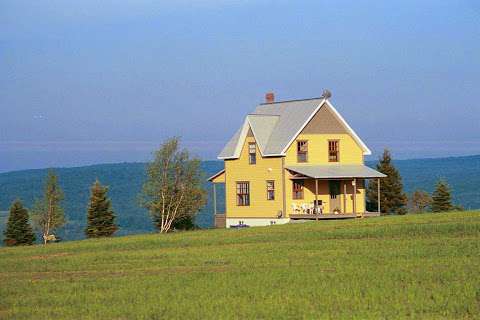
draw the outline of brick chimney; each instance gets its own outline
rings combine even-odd
[[[274,94],[273,92],[269,92],[265,94],[265,99],[266,103],[274,103],[275,97],[274,99]]]

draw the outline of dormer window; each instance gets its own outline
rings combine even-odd
[[[249,164],[254,165],[252,164],[256,164],[256,144],[254,143],[250,143],[248,144],[249,158]]]
[[[304,140],[300,140],[298,141],[297,142],[297,162],[301,163],[303,162],[307,162],[308,160],[308,141]]]
[[[339,162],[339,140],[329,140],[328,142],[328,146],[329,162]]]

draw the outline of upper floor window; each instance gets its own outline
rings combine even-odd
[[[256,144],[254,143],[250,143],[248,144],[249,158],[249,164],[256,164]]]
[[[337,140],[329,140],[328,143],[328,148],[329,162],[338,162],[339,160],[339,141]]]
[[[236,185],[237,202],[237,206],[249,206],[250,204],[250,197],[249,182],[237,182]]]
[[[303,199],[304,197],[304,181],[302,180],[294,180],[292,185],[293,185],[292,195],[293,199]]]
[[[268,180],[267,183],[267,200],[274,200],[275,198],[275,188],[274,181],[272,180]]]
[[[307,162],[308,160],[308,141],[304,140],[300,140],[298,141],[297,142],[297,162]]]

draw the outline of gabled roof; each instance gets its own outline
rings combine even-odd
[[[243,125],[234,135],[225,146],[217,158],[222,159],[235,159],[239,157],[243,145],[249,129],[251,129],[256,141],[263,156],[284,156],[287,149],[309,122],[322,107],[330,108],[336,117],[362,149],[365,155],[372,154],[368,148],[331,104],[329,101],[323,98],[313,98],[315,99],[296,100],[262,104],[258,105],[254,112],[246,117]]]

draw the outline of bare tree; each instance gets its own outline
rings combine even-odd
[[[431,205],[432,201],[432,197],[425,191],[421,190],[416,190],[412,195],[410,201],[411,208],[412,212],[417,213],[422,213],[427,211]]]
[[[202,187],[202,173],[200,167],[200,160],[196,158],[191,158],[188,151],[179,149],[179,139],[174,137],[163,143],[159,150],[156,150],[154,160],[147,166],[147,179],[143,186],[142,192],[140,196],[142,206],[146,207],[149,211],[156,227],[162,234],[170,231],[172,224],[175,220],[187,217],[193,217],[206,202],[206,194]]]

